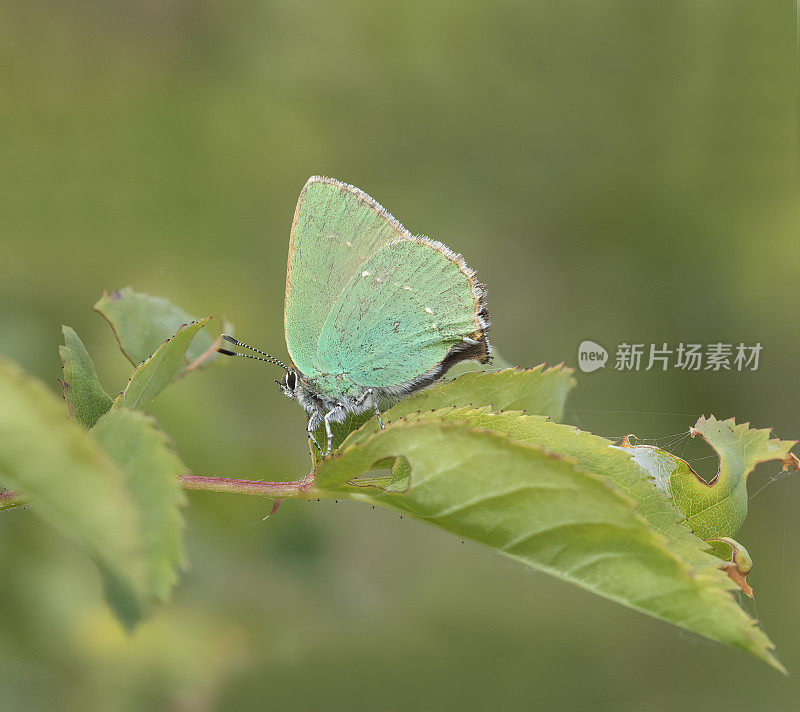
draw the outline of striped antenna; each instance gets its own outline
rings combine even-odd
[[[292,372],[289,368],[279,360],[273,357],[267,353],[239,341],[231,336],[223,333],[221,336],[224,340],[234,344],[242,348],[248,349],[262,355],[265,358],[231,351],[226,349],[216,348],[215,350],[220,353],[226,355],[244,357],[269,362],[279,366],[284,369],[287,373]]]

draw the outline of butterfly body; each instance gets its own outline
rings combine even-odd
[[[373,409],[378,415],[379,396],[372,389],[362,388],[354,395],[339,394],[334,396],[328,395],[320,390],[318,386],[297,372],[290,372],[279,384],[281,389],[287,397],[296,399],[309,416],[307,428],[309,436],[313,441],[313,434],[320,424],[325,423],[327,433],[330,441],[330,423],[339,423],[349,414],[360,414]],[[292,390],[285,381],[291,380],[290,373],[296,373],[296,386]],[[321,449],[317,442],[317,448]],[[330,444],[327,453],[329,454]]]
[[[462,360],[489,361],[490,349],[486,334],[489,328],[484,288],[462,258],[440,242],[411,234],[373,199],[355,187],[332,179],[314,176],[305,184],[297,205],[291,231],[286,283],[285,322],[286,344],[293,364],[279,384],[284,394],[297,400],[307,413],[309,437],[322,422],[326,425],[329,455],[331,444],[330,422],[340,422],[350,413],[357,414],[374,410],[380,421],[379,407],[400,399],[440,379],[450,367]]]

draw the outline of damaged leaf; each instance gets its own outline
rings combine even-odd
[[[666,489],[654,485],[669,481],[671,470],[675,470],[675,456],[652,447],[637,452],[638,458],[608,440],[538,416],[527,415],[519,411],[496,412],[496,409],[517,405],[509,396],[521,393],[535,394],[539,389],[526,386],[525,379],[537,379],[552,373],[537,369],[532,371],[515,370],[462,376],[408,398],[382,414],[387,430],[395,425],[409,426],[426,422],[466,426],[477,431],[501,434],[517,443],[538,449],[576,464],[579,468],[598,477],[629,502],[634,512],[657,537],[665,551],[679,560],[702,591],[688,597],[668,615],[643,607],[639,609],[711,638],[746,649],[778,667],[769,640],[731,595],[737,586],[747,591],[744,571],[733,565],[730,546],[724,556],[731,565],[720,566],[718,545],[704,541],[690,530],[686,518],[676,507]],[[371,497],[387,506],[404,506],[401,499],[386,499],[389,493],[398,498],[414,496],[415,470],[407,449],[398,446],[392,455],[373,460],[362,470],[357,465],[343,489],[360,493],[353,498]],[[373,417],[349,433],[337,453],[344,457],[357,447],[383,435]],[[790,463],[789,442],[776,447],[774,440],[765,450]],[[317,464],[318,484],[325,484],[318,478],[334,461],[327,459]],[[494,470],[488,466],[482,476],[491,489]],[[536,412],[541,407],[531,396],[525,404],[529,411]],[[714,611],[698,612],[710,598],[714,599]],[[461,461],[465,479],[471,466]],[[649,468],[642,467],[642,455],[647,455]],[[743,555],[736,560],[741,564],[747,552],[738,544]],[[445,460],[449,457],[442,447],[439,456]],[[438,404],[452,407],[425,410]],[[341,488],[336,488],[336,496],[345,496]],[[484,538],[474,537],[479,541],[494,546]],[[513,377],[516,387],[506,388]],[[540,567],[538,562],[527,561],[531,565]],[[607,591],[595,590],[602,595],[608,595]],[[464,535],[448,526],[455,534]],[[479,406],[482,402],[496,404]]]
[[[714,566],[699,562],[709,558],[694,544],[694,563],[669,547],[669,541],[651,525],[659,518],[654,508],[645,516],[647,504],[622,491],[612,478],[589,470],[574,458],[558,457],[523,435],[533,419],[517,414],[505,414],[504,424],[492,423],[498,430],[485,429],[477,420],[489,414],[485,412],[450,421],[433,417],[400,420],[322,461],[316,469],[316,488],[321,495],[355,499],[387,507],[488,546],[505,555],[635,609],[719,641],[745,649],[780,669],[768,638],[731,597],[732,583]],[[376,464],[401,455],[409,465],[411,476],[384,489],[372,482],[358,482],[359,475],[372,472]],[[587,462],[602,456],[588,447]],[[608,446],[609,464],[620,458]]]
[[[747,478],[757,464],[777,459],[787,467],[796,468],[796,457],[789,452],[796,442],[772,438],[770,429],[751,429],[748,423],[738,424],[732,419],[721,421],[711,416],[700,418],[690,432],[692,436],[700,435],[715,451],[719,458],[718,472],[710,482],[706,482],[681,458],[652,446],[631,444],[626,439],[619,445],[632,453],[632,459],[653,477],[657,485],[669,494],[677,507],[686,517],[688,526],[700,537],[704,539],[735,536],[747,516]]]
[[[439,419],[449,422],[465,422],[474,428],[500,432],[517,442],[542,448],[551,454],[576,461],[584,469],[610,479],[614,486],[637,503],[637,511],[655,531],[667,539],[669,548],[691,563],[694,568],[717,568],[719,561],[707,553],[708,546],[685,526],[685,519],[665,494],[653,486],[650,476],[634,463],[628,455],[617,448],[608,439],[577,429],[573,426],[555,423],[542,416],[529,416],[518,411],[492,412],[488,406],[480,409],[452,408],[410,415],[406,420]],[[723,586],[725,577],[719,577]]]

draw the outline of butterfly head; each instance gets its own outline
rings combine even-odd
[[[300,378],[294,370],[289,369],[281,380],[276,380],[276,382],[283,393],[289,398],[296,398],[298,394],[298,390],[300,385]]]

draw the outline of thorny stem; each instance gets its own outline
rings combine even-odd
[[[284,482],[269,482],[212,476],[186,475],[179,476],[179,481],[185,489],[250,495],[283,499],[307,496],[314,483],[314,475],[310,474],[296,481]]]
[[[260,496],[277,500],[306,497],[311,498],[314,481],[313,472],[299,480],[286,482],[270,482],[212,476],[203,476],[187,474],[178,477],[180,483],[185,489]],[[0,491],[0,510],[21,506],[26,503],[12,490]]]

